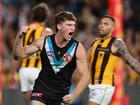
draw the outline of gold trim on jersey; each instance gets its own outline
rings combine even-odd
[[[34,41],[38,39],[41,35],[44,29],[44,27],[43,26],[39,26],[35,29],[30,28],[26,35],[24,35],[23,39],[22,37],[22,42],[23,46],[29,45],[30,44]],[[24,58],[21,62],[20,68],[21,66],[21,68],[30,67],[34,67],[41,68],[41,63],[40,52],[38,52],[36,53],[30,57],[26,58]]]
[[[105,38],[107,39],[102,39],[100,38],[94,41],[91,47],[89,63],[90,63],[90,71],[92,84],[107,84],[114,85],[114,73],[115,65],[118,60],[119,57],[115,55],[112,54],[111,49],[112,43],[114,42],[115,38],[110,36],[111,37]]]

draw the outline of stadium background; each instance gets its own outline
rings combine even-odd
[[[64,10],[68,10],[74,13],[78,19],[77,29],[77,33],[75,37],[84,44],[84,45],[87,50],[93,40],[98,36],[96,27],[97,27],[99,17],[109,13],[116,18],[117,22],[116,27],[114,34],[118,37],[120,37],[124,39],[128,47],[131,54],[140,61],[140,13],[139,15],[140,7],[140,1],[138,0],[81,0],[0,0],[0,15],[1,13],[0,22],[0,55],[1,53],[0,60],[0,89],[2,90],[0,93],[0,105],[25,105],[23,98],[19,90],[19,85],[14,83],[14,81],[9,81],[9,73],[10,69],[18,70],[17,62],[13,61],[11,56],[13,44],[19,27],[30,22],[30,14],[31,7],[40,2],[44,2],[48,3],[50,9],[49,16],[48,20],[46,25],[54,29],[54,23],[53,19],[56,13]],[[140,105],[140,99],[139,101],[140,93],[140,77],[127,66],[121,63],[121,66],[118,66],[118,74],[117,83],[119,87],[118,91],[115,97],[120,97],[118,98],[114,98],[111,105]]]

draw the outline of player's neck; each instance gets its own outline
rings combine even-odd
[[[61,33],[57,33],[55,36],[55,41],[57,46],[61,47],[61,48],[66,46],[69,41],[65,40],[62,36],[62,35],[59,34]]]
[[[103,40],[108,38],[111,37],[111,34],[104,36],[100,36],[101,40],[102,38]]]

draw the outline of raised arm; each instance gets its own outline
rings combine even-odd
[[[84,90],[87,86],[89,82],[89,76],[87,62],[86,53],[84,48],[83,45],[79,44],[77,50],[76,55],[77,61],[76,59],[77,65],[77,69],[75,70],[78,70],[78,74],[80,75],[80,79],[77,83],[75,90],[73,91],[71,95],[65,96],[63,98],[64,102],[68,103],[69,104],[73,102]],[[71,98],[73,99],[70,99]]]
[[[119,39],[115,40],[115,41],[112,46],[112,52],[120,56],[124,61],[125,62],[135,71],[140,74],[140,64],[137,60],[132,57],[128,50],[126,45],[123,40]]]
[[[24,58],[32,55],[40,49],[42,49],[43,43],[44,39],[43,41],[44,38],[41,38],[35,41],[30,45],[23,47],[22,44],[22,35],[25,35],[26,31],[27,33],[28,28],[26,27],[22,27],[16,38],[13,49],[13,58],[16,60]]]

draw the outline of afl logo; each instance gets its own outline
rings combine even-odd
[[[54,53],[50,51],[47,51],[47,55],[52,57],[53,55],[54,57]]]
[[[70,54],[66,53],[63,58],[65,60],[63,61],[70,62],[72,58],[72,56]]]

